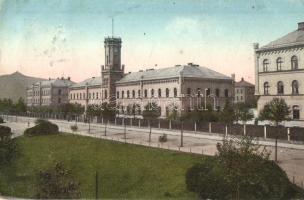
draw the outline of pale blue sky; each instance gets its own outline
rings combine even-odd
[[[296,29],[297,23],[304,20],[304,0],[268,1],[258,0],[254,1],[234,0],[219,1],[199,0],[177,0],[173,1],[149,0],[128,1],[122,0],[0,0],[0,74],[11,73],[17,70],[29,75],[46,77],[71,76],[74,80],[79,81],[89,77],[99,75],[100,71],[99,66],[104,63],[103,41],[104,37],[111,34],[111,17],[115,19],[115,35],[122,37],[123,42],[122,61],[126,66],[126,71],[138,71],[139,69],[150,68],[156,64],[160,67],[165,67],[192,62],[205,66],[226,74],[236,73],[238,79],[244,77],[253,83],[253,56],[252,43],[258,42],[262,45]]]

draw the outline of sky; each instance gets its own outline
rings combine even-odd
[[[142,69],[170,67],[179,64],[186,64],[190,62],[213,69],[229,76],[235,72],[237,81],[243,77],[254,84],[253,43],[258,43],[262,46],[288,33],[297,29],[297,23],[304,21],[304,0],[224,0],[220,1],[212,0],[90,0],[0,0],[0,75],[12,73],[18,71],[26,75],[45,78],[70,77],[77,82],[91,77],[100,75],[100,66],[104,64],[104,38],[112,35],[112,19],[114,19],[114,36],[122,37],[122,62],[125,66],[126,72],[138,71]]]

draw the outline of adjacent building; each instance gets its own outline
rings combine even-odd
[[[79,83],[77,83],[71,86],[69,90],[69,97],[70,103],[77,103],[82,105],[85,107],[85,111],[87,109],[88,105],[94,104],[98,104],[98,105],[102,103],[102,94],[101,85],[102,81],[101,77],[94,77],[87,79]]]
[[[40,81],[33,84],[29,87],[27,87],[27,95],[26,100],[27,106],[31,107],[34,106],[54,106],[66,103],[70,102],[69,101],[68,94],[69,96],[69,87],[75,83],[70,80],[70,78],[64,79],[66,78],[59,78],[55,79],[51,79],[43,81]]]
[[[255,68],[255,77],[256,81],[255,90],[255,94],[259,97],[258,102],[258,110],[260,111],[266,103],[277,97],[284,99],[290,107],[292,112],[291,117],[295,120],[304,120],[304,22],[298,23],[298,29],[278,39],[271,42],[265,46],[259,47],[259,44],[254,44]]]
[[[141,71],[127,74],[120,80],[116,82],[116,102],[121,112],[126,114],[135,105],[141,109],[138,110],[143,110],[145,105],[151,102],[157,103],[161,110],[161,116],[165,116],[174,109],[181,111],[189,111],[194,109],[203,107],[204,108],[209,104],[215,109],[222,109],[227,101],[232,101],[234,94],[234,79],[225,75],[204,67],[190,63],[186,65],[177,65],[173,67],[158,69],[149,69],[145,71]]]
[[[255,98],[254,94],[255,90],[255,85],[252,84],[244,80],[242,77],[240,81],[235,83],[235,92],[234,90],[235,95],[234,102],[236,103],[240,103],[251,104],[255,102]]]

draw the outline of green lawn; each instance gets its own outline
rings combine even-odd
[[[99,196],[102,198],[151,198],[156,199],[172,197],[177,198],[191,199],[196,198],[196,195],[187,191],[185,183],[185,173],[187,169],[195,163],[200,162],[202,156],[179,153],[139,146],[119,143],[104,140],[72,135],[53,135],[49,136],[23,137],[17,139],[20,149],[21,155],[10,167],[2,168],[0,172],[0,193],[3,195],[31,198],[36,194],[37,178],[38,172],[53,166],[56,161],[62,161],[67,168],[72,170],[75,178],[81,182],[81,198],[95,198],[95,171],[98,170],[99,176]]]

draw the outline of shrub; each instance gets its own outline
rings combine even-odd
[[[70,127],[73,132],[77,131],[78,130],[78,126],[76,125],[71,125]]]
[[[71,174],[70,170],[65,169],[64,165],[62,163],[58,163],[54,166],[56,167],[51,168],[39,173],[38,188],[37,198],[42,199],[73,199],[80,198],[80,184],[79,182],[74,180]]]
[[[59,133],[59,129],[57,125],[45,120],[36,120],[36,125],[33,127],[29,128],[24,131],[24,135],[29,136],[42,135],[57,134]]]
[[[214,157],[207,158],[201,163],[195,165],[188,170],[186,174],[186,183],[188,190],[197,193],[201,199],[289,199],[294,197],[295,191],[286,174],[275,162],[269,160],[269,153],[264,151],[260,151],[258,146],[254,146],[249,139],[244,139],[241,141],[237,142],[230,140],[224,140],[223,144],[218,144],[217,146],[219,154]]]
[[[1,138],[0,143],[0,165],[2,165],[9,164],[11,160],[15,158],[16,157],[18,152],[17,147],[17,145],[14,140],[11,139],[11,135],[12,135],[10,127],[0,126],[0,134]]]
[[[167,135],[165,134],[161,135],[163,136],[159,136],[159,142],[164,143],[162,142],[167,142]]]
[[[4,119],[0,116],[0,124],[3,123],[4,123]]]
[[[8,137],[10,138],[12,134],[11,132],[11,128],[10,127],[2,126],[0,124],[0,139],[2,140]]]

